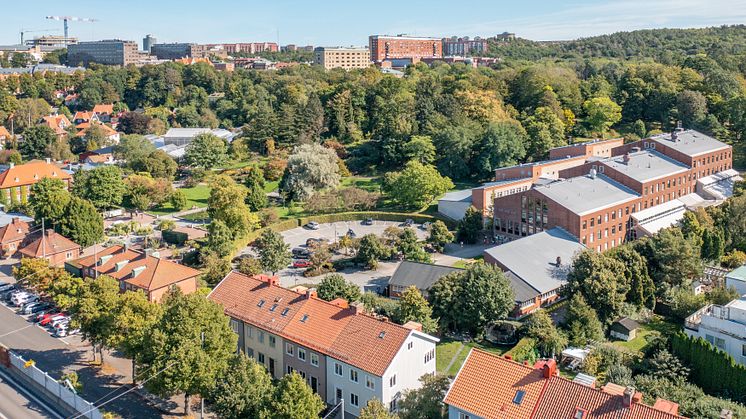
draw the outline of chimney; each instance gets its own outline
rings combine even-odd
[[[337,298],[331,301],[330,302],[330,303],[338,307],[346,309],[349,308],[348,301],[342,298]]]
[[[626,153],[625,154],[623,160],[625,165],[628,165],[630,161],[630,153],[628,152]]]
[[[556,259],[556,266],[559,267],[561,266],[562,262],[562,260],[560,256],[557,256]]]
[[[307,288],[305,295],[307,299],[313,299],[317,298],[317,292],[316,288],[309,288],[308,290]]]
[[[51,158],[46,158],[46,163],[49,164],[51,163]]]
[[[551,377],[556,375],[557,369],[556,361],[553,359],[547,359],[542,368],[543,377],[547,379],[551,378]]]
[[[625,408],[630,408],[633,403],[635,394],[635,390],[634,387],[628,386],[627,386],[624,391],[623,396],[623,403]]]
[[[9,163],[9,168],[12,168],[10,169],[14,168],[15,164],[12,162]]]
[[[677,121],[676,131],[680,131],[679,132],[683,131],[682,121],[680,120]]]
[[[279,279],[277,276],[273,276],[265,275],[263,279],[269,286],[276,285],[278,285]]]
[[[592,179],[594,179],[596,178],[597,170],[593,168],[591,168],[589,173],[589,177]]]
[[[365,310],[365,306],[363,302],[357,301],[350,304],[350,308],[355,316],[356,315],[364,314]]]
[[[677,132],[675,129],[673,132],[672,130],[671,136],[671,140],[673,141],[677,141]]]
[[[512,360],[513,359],[511,355],[504,355],[504,358],[508,360]]]
[[[731,410],[726,409],[722,409],[719,417],[721,419],[732,419],[733,415]]]

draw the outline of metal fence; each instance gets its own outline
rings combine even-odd
[[[81,413],[86,412],[82,417],[93,419],[102,419],[103,415],[94,405],[81,397],[34,365],[25,366],[27,361],[20,356],[10,351],[9,356],[11,365],[22,374],[26,375],[27,377],[46,389],[50,395],[57,398],[60,402],[65,404],[76,411]]]

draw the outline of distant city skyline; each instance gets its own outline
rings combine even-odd
[[[133,0],[122,3],[106,3],[90,0],[79,0],[73,3],[45,2],[8,4],[5,8],[8,23],[0,27],[0,44],[18,44],[20,30],[53,29],[46,31],[25,33],[26,39],[45,34],[62,35],[62,22],[46,20],[46,15],[67,15],[98,19],[96,23],[70,22],[70,35],[83,41],[116,38],[136,41],[141,45],[143,36],[151,34],[161,42],[184,42],[207,43],[230,42],[278,42],[282,44],[333,46],[366,45],[370,34],[406,34],[424,36],[489,36],[508,31],[520,37],[535,40],[563,40],[638,29],[669,27],[689,28],[746,23],[746,2],[730,0],[577,0],[570,2],[535,0],[516,2],[476,0],[465,4],[437,0],[408,2],[385,0],[368,3],[334,0],[312,2],[296,0],[278,0],[271,2],[249,2],[233,0],[213,0],[206,2],[166,0],[156,1]]]

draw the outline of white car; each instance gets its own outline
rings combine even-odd
[[[319,230],[320,226],[318,222],[314,221],[310,221],[310,222],[304,225],[305,228],[313,230]]]
[[[59,325],[64,323],[64,324],[68,323],[70,319],[69,318],[68,316],[61,316],[53,320],[50,324],[51,328],[56,329]]]
[[[13,296],[11,299],[12,304],[16,306],[21,306],[28,303],[37,301],[40,296],[26,292]]]
[[[75,328],[71,329],[70,330],[69,325],[67,326],[61,327],[57,329],[54,333],[55,338],[56,337],[66,337],[66,336],[78,334],[80,330]]]

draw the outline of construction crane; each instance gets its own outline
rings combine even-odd
[[[32,29],[24,30],[23,27],[20,31],[20,44],[23,45],[24,43],[24,34],[28,33],[39,32],[53,31],[55,29]]]
[[[92,23],[97,21],[96,19],[84,18],[77,17],[71,16],[46,16],[46,19],[54,20],[59,21],[63,21],[64,34],[65,42],[69,39],[68,32],[68,22],[71,21],[89,22]]]

